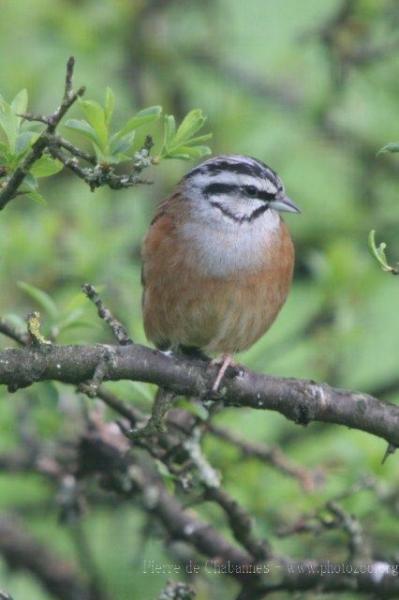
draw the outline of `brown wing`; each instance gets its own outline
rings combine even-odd
[[[143,287],[142,304],[145,331],[148,338],[158,347],[163,349],[170,346],[170,341],[162,326],[162,315],[164,311],[160,305],[164,304],[161,300],[163,296],[163,288],[165,281],[165,275],[167,271],[168,254],[175,238],[174,212],[172,208],[176,201],[177,193],[165,200],[159,205],[143,243],[142,254],[141,282]]]

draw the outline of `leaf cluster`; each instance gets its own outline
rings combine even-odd
[[[162,107],[157,105],[144,108],[132,116],[118,129],[114,128],[112,122],[116,102],[114,92],[107,86],[103,105],[94,100],[78,98],[78,106],[83,118],[79,119],[75,118],[68,119],[65,124],[66,130],[78,134],[84,143],[88,143],[91,147],[93,154],[88,154],[69,140],[54,135],[41,157],[33,161],[17,193],[30,195],[36,201],[44,201],[38,191],[39,179],[54,175],[70,163],[59,150],[66,148],[74,160],[84,160],[89,162],[92,170],[99,166],[100,170],[112,169],[121,163],[132,161],[139,171],[166,158],[185,159],[198,159],[211,153],[210,148],[204,143],[212,137],[210,133],[198,135],[207,120],[200,109],[191,110],[177,128],[175,116],[164,114],[162,120]],[[46,117],[35,117],[27,113],[28,105],[28,92],[22,89],[9,104],[0,95],[0,192],[6,185],[13,172],[19,167],[32,149],[33,145],[44,132],[39,124],[48,122]],[[160,150],[158,155],[150,157],[147,151],[144,156],[136,133],[142,127],[152,127],[160,120],[163,124],[163,134],[161,133],[159,143]],[[79,168],[81,178],[85,178],[86,171]],[[57,150],[57,154],[51,151],[50,145]],[[86,168],[89,181],[89,169]]]
[[[0,175],[4,178],[11,174],[21,163],[28,153],[40,134],[36,123],[24,119],[22,115],[27,112],[28,102],[28,91],[24,88],[15,96],[13,100],[8,104],[0,94]],[[44,201],[38,191],[39,179],[48,177],[57,173],[63,168],[62,163],[47,154],[45,154],[34,163],[25,178],[23,184],[19,190],[19,193],[27,194],[37,201]]]

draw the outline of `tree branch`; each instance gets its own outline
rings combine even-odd
[[[301,466],[294,463],[286,456],[278,446],[271,446],[251,441],[239,436],[229,429],[218,426],[209,421],[206,428],[207,432],[224,441],[229,443],[241,451],[244,458],[255,458],[273,467],[284,474],[296,478],[305,491],[315,490],[323,481],[323,474],[321,469],[310,471]]]
[[[32,147],[20,165],[16,168],[0,193],[0,211],[16,196],[18,190],[32,166],[36,161],[40,159],[44,151],[49,145],[48,135],[52,135],[65,114],[78,98],[84,94],[85,88],[81,87],[75,92],[72,88],[72,80],[74,64],[74,58],[70,57],[67,64],[64,93],[61,103],[54,113],[45,119],[47,126],[34,143]]]
[[[82,289],[87,298],[93,302],[97,309],[98,316],[108,324],[112,331],[117,341],[120,345],[132,344],[132,341],[126,329],[122,324],[111,312],[105,305],[98,294],[95,288],[92,284],[86,283],[82,287]]]
[[[22,345],[28,344],[29,339],[29,335],[18,330],[10,324],[4,319],[0,318],[0,333]]]
[[[167,490],[157,472],[152,472],[147,463],[125,449],[122,438],[110,440],[106,428],[113,424],[93,424],[93,428],[85,434],[81,445],[80,464],[86,465],[80,473],[87,476],[99,472],[103,474],[102,482],[105,488],[123,497],[134,499],[138,496],[143,509],[161,523],[171,539],[184,541],[208,560],[199,569],[209,573],[222,573],[234,578],[244,586],[240,598],[248,600],[259,599],[270,593],[283,590],[296,591],[314,590],[328,592],[356,591],[360,593],[374,594],[379,598],[397,598],[399,591],[399,581],[395,564],[371,559],[367,561],[337,563],[327,560],[300,560],[268,554],[268,560],[255,560],[245,551],[233,545],[209,522],[199,519],[194,509],[185,510],[183,504]],[[236,508],[232,508],[231,499],[227,497],[221,501],[233,517]]]
[[[232,379],[225,378],[220,391],[212,396],[211,389],[216,369],[203,361],[165,355],[161,352],[140,345],[112,346],[97,345],[93,346],[73,345],[67,346],[47,345],[34,348],[7,349],[0,353],[0,384],[8,385],[10,392],[28,386],[37,381],[55,380],[60,382],[78,384],[92,379],[97,367],[104,359],[104,353],[113,358],[106,363],[103,380],[115,381],[125,379],[154,383],[178,394],[208,398],[221,402],[226,406],[248,407],[256,409],[277,411],[296,423],[305,425],[313,421],[332,423],[361,430],[385,439],[391,446],[399,446],[399,407],[366,394],[333,388],[326,384],[319,384],[311,380],[288,379],[258,374],[245,369]]]
[[[48,548],[29,535],[14,518],[3,515],[0,518],[0,552],[9,568],[19,570],[28,570],[36,577],[50,594],[61,600],[93,600],[98,598],[75,570],[70,564],[55,555],[54,550]]]

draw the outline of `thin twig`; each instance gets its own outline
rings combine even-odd
[[[92,284],[86,283],[82,286],[83,293],[97,306],[98,316],[108,324],[112,331],[114,336],[120,345],[125,345],[132,344],[133,342],[126,329],[119,320],[114,317],[110,310],[105,306],[95,288]]]
[[[58,147],[63,148],[67,151],[74,156],[82,159],[88,162],[93,165],[97,165],[97,160],[95,156],[88,153],[82,150],[67,140],[57,135],[52,136],[48,136],[50,150],[54,147]]]
[[[253,532],[252,519],[249,513],[221,487],[208,487],[206,491],[205,497],[214,501],[223,509],[228,519],[230,527],[236,540],[245,548],[254,559],[259,560],[265,560],[271,558],[272,554],[271,548],[266,540],[258,539]]]
[[[92,191],[101,186],[107,186],[114,190],[126,189],[141,184],[152,185],[151,181],[144,180],[140,176],[141,171],[152,163],[150,159],[143,159],[141,162],[137,159],[134,163],[131,173],[124,174],[120,175],[115,173],[113,166],[107,163],[97,163],[92,167],[82,167],[79,163],[76,152],[71,152],[74,156],[70,157],[66,157],[54,141],[49,146],[49,151],[52,157],[60,161],[67,169],[71,170],[74,174],[87,183]],[[88,160],[86,156],[83,159]]]
[[[152,406],[151,415],[146,424],[142,427],[136,429],[129,434],[129,437],[133,440],[138,440],[162,433],[166,433],[165,417],[172,405],[176,397],[176,394],[162,388],[159,388],[155,395]]]
[[[2,318],[0,318],[0,333],[22,345],[26,345],[29,341],[29,337],[27,333],[23,333],[18,330],[14,327],[8,323]]]
[[[245,457],[255,458],[275,468],[286,475],[296,478],[306,491],[310,491],[320,486],[323,480],[322,470],[310,471],[292,462],[288,457],[284,455],[280,448],[263,444],[252,442],[242,438],[231,431],[209,422],[207,425],[207,429],[210,433],[223,440],[233,445],[239,449]]]
[[[352,515],[348,513],[335,501],[331,500],[326,505],[329,511],[337,518],[339,523],[349,537],[349,558],[354,561],[359,560],[370,560],[370,548],[366,542],[362,528],[358,520]]]

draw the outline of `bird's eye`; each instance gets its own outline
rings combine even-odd
[[[248,196],[253,197],[255,197],[256,196],[258,191],[256,187],[252,185],[247,185],[249,186],[245,186],[245,190]]]

